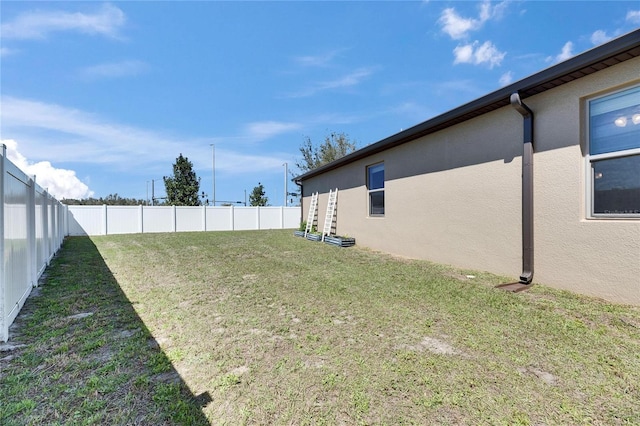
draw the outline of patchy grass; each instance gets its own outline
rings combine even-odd
[[[215,424],[640,424],[640,308],[607,303],[536,285],[529,292],[512,294],[492,288],[505,278],[418,261],[400,259],[358,248],[342,249],[293,237],[290,231],[262,231],[110,236],[68,239],[39,296],[29,300],[13,343],[27,345],[10,352],[12,359],[0,358],[0,423],[18,423],[198,424],[205,421],[199,413]],[[85,318],[68,319],[78,313],[93,313]]]
[[[48,269],[42,287],[35,289],[10,331],[10,344],[0,345],[0,416],[1,425],[121,424],[146,424],[150,425],[179,424],[204,425],[209,423],[201,410],[199,400],[194,397],[135,311],[89,238],[69,238]]]

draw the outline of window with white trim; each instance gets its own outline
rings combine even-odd
[[[587,105],[588,109],[588,154],[587,158],[589,173],[589,216],[594,217],[640,217],[640,86],[635,86],[627,89],[589,100]]]
[[[383,216],[385,212],[384,205],[384,163],[379,163],[367,167],[367,183],[369,206],[369,216]]]

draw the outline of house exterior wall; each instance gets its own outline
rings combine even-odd
[[[304,219],[308,208],[310,193],[320,191],[319,222],[323,223],[329,189],[339,188],[337,233],[354,237],[359,245],[399,255],[454,265],[461,268],[484,270],[517,278],[522,271],[521,224],[521,191],[523,119],[512,107],[507,106],[438,132],[343,166],[304,181]],[[534,245],[535,267],[534,282],[623,303],[640,304],[640,219],[587,219],[587,184],[585,99],[632,84],[640,84],[640,58],[635,58],[529,98],[524,101],[534,111]],[[385,164],[385,217],[369,217],[365,167],[381,161]]]

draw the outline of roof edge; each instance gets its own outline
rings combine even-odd
[[[534,94],[537,94],[582,77],[577,77],[550,87],[541,87],[546,84],[604,61],[608,59],[640,47],[640,29],[636,29],[601,45],[597,46],[560,63],[549,67],[465,104],[371,144],[332,162],[298,176],[294,180],[299,182],[324,173],[344,165],[383,151],[429,134],[457,124],[509,104],[509,96],[515,92],[520,92],[522,99],[529,97],[526,92],[538,89]]]

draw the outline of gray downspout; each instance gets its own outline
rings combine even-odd
[[[300,187],[300,212],[300,224],[302,224],[304,220],[303,203],[303,186],[302,181],[298,180],[294,180],[294,183],[298,186]]]
[[[510,100],[511,105],[523,116],[524,131],[523,136],[522,179],[522,255],[523,271],[519,278],[521,284],[530,284],[533,278],[534,270],[533,221],[533,214],[534,210],[533,203],[533,157],[534,147],[533,122],[534,118],[532,110],[522,102],[517,92],[511,95]]]

